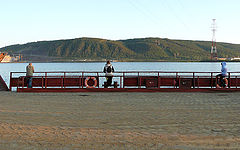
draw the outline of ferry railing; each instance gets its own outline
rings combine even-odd
[[[186,79],[186,83],[187,82],[187,78],[191,78],[192,81],[191,88],[201,88],[200,83],[201,78],[207,78],[211,80],[211,83],[208,88],[212,88],[215,87],[216,83],[216,75],[220,73],[221,72],[176,72],[154,71],[126,71],[124,72],[114,72],[113,75],[113,79],[119,83],[119,88],[124,88],[127,86],[124,84],[124,80],[128,77],[136,77],[137,79],[137,83],[139,83],[135,86],[138,88],[142,88],[147,85],[142,85],[142,80],[145,80],[149,78],[147,77],[156,77],[157,79],[157,88],[167,87],[168,88],[179,88],[181,80],[182,80]],[[76,77],[81,78],[81,86],[78,87],[81,88],[85,88],[84,85],[84,77],[94,76],[95,77],[99,78],[99,82],[97,87],[95,88],[101,88],[104,86],[101,86],[104,81],[105,75],[106,74],[102,72],[92,71],[72,71],[68,72],[64,71],[53,71],[49,72],[35,72],[33,77],[36,78],[42,78],[42,85],[46,86],[41,88],[48,88],[47,81],[48,78],[54,78],[52,77],[61,78],[62,80],[61,88],[65,88],[64,82],[67,77]],[[229,72],[228,74],[229,88],[232,87],[238,88],[240,85],[239,85],[240,72]],[[170,87],[162,85],[161,84],[161,80],[167,77],[175,78],[174,83],[173,82]],[[26,72],[11,72],[10,75],[10,80],[13,79],[14,78],[25,77]],[[10,81],[10,83],[9,88],[12,89],[12,82]],[[231,79],[234,80],[234,85],[232,85]],[[17,88],[21,88],[18,85]],[[45,79],[47,80],[43,80],[43,78]],[[177,82],[179,83],[175,83],[175,81]]]

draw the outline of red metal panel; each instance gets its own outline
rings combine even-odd
[[[157,88],[158,86],[158,80],[156,79],[146,79],[146,88]]]
[[[235,86],[240,86],[240,78],[231,78],[231,80],[229,82],[230,85],[234,87]]]
[[[156,81],[154,80],[158,81],[158,77],[156,76],[140,76],[141,80],[139,80],[140,81],[142,82],[138,84],[138,79],[138,77],[127,77],[123,78],[124,86],[139,86],[139,84],[142,86],[146,86],[146,80],[152,80]],[[159,77],[159,78],[161,81],[161,86],[173,86],[177,84],[176,79],[177,78],[171,77],[173,78],[167,77]]]
[[[76,77],[70,77],[62,78],[52,77],[48,76],[47,79],[46,84],[47,82],[47,87],[72,87],[76,86],[77,87],[82,86],[82,84],[83,82],[83,86],[85,86],[85,83],[84,82],[86,78],[83,78],[84,81],[82,82],[82,78]],[[34,78],[33,81],[33,86],[37,87],[41,87],[42,85],[42,78]],[[43,78],[44,82],[46,79],[47,78]],[[98,78],[96,78],[97,80],[98,82]],[[99,82],[98,83],[99,85]],[[44,85],[45,87],[45,84]]]
[[[46,85],[43,83],[45,83],[45,79],[43,78],[44,79],[40,78],[33,78],[32,81],[32,86],[35,87],[41,87]],[[27,84],[24,85],[27,86]]]
[[[180,78],[180,81],[179,88],[185,89],[189,89],[192,88],[193,84],[192,81],[193,83],[193,79],[191,78]]]
[[[10,78],[10,87],[17,87],[19,78]]]
[[[147,81],[148,79],[148,81],[154,83],[154,81],[157,81],[158,77],[156,76],[141,76],[141,86],[146,86],[147,84],[146,80]],[[151,80],[152,81],[150,81],[150,80]],[[149,83],[148,82],[148,84],[149,84]],[[157,83],[156,82],[156,84],[157,84]]]
[[[198,87],[208,87],[217,86],[215,85],[216,79],[215,78],[211,79],[212,78],[198,78],[196,79],[195,80],[195,86]]]
[[[47,84],[47,87],[60,87],[64,86],[67,87],[71,87],[78,86],[76,87],[82,86],[82,82],[83,83],[83,86],[85,86],[85,82],[84,82],[86,78],[84,76],[83,81],[82,80],[82,78],[76,77],[68,77],[64,78],[60,77],[52,77],[48,76],[47,78],[43,77],[39,78],[35,77],[33,77],[32,83],[33,87],[45,87],[45,84]],[[19,78],[11,78],[10,83],[11,87],[16,87],[18,86]],[[100,78],[96,77],[97,82],[97,86],[99,86],[99,79]],[[24,80],[24,87],[28,86],[27,85],[26,80]]]
[[[47,80],[45,77],[45,82],[47,85],[47,87],[61,87],[62,83],[62,82],[61,78],[57,78],[47,77]]]
[[[64,79],[64,85],[65,87],[72,86],[82,86],[82,83],[85,83],[83,82],[82,81],[82,78],[76,77],[67,77],[65,78]],[[86,78],[83,79],[84,81],[85,79]]]
[[[148,80],[152,80],[155,84],[155,80],[157,85],[158,83],[158,79],[161,80],[161,86],[174,86],[176,83],[176,78],[172,77],[173,78],[168,77],[164,77],[152,76],[142,76],[138,77],[142,80],[137,79],[139,78],[137,77],[127,77],[123,78],[124,86],[137,86],[141,85],[142,86],[146,86],[146,81]]]
[[[176,77],[169,78],[171,77],[160,77],[161,79],[161,86],[173,86],[178,85],[178,79],[174,78]]]
[[[18,78],[11,78],[10,81],[10,87],[17,87],[19,85],[19,81],[23,78],[25,79],[23,79],[24,81],[23,80],[24,84],[23,86],[27,86],[27,82],[25,78],[25,77],[20,77]],[[22,86],[22,85],[21,84],[21,86]]]
[[[123,85],[126,86],[138,86],[138,77],[124,77],[123,80]]]

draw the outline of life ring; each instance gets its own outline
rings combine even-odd
[[[87,77],[85,80],[86,89],[87,88],[95,88],[97,85],[97,79],[94,77]],[[89,80],[93,80],[94,84],[93,85],[89,85],[88,82]]]

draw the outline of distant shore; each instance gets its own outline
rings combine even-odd
[[[30,61],[25,60],[27,61],[15,62],[5,62],[2,64],[7,63],[26,63],[30,62],[35,63],[87,63],[102,62],[106,62],[106,60],[85,60],[87,61],[81,60],[76,60],[72,61],[68,60],[62,60],[46,61],[40,61],[28,60]],[[130,60],[126,61],[124,60],[113,60],[110,62],[224,62],[222,61],[195,61],[184,60],[178,61],[173,61],[157,60]],[[240,62],[240,61],[224,61],[227,62]]]

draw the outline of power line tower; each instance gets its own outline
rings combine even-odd
[[[213,22],[211,28],[213,33],[212,37],[212,41],[211,54],[211,60],[217,60],[217,50],[216,43],[216,39],[215,35],[217,27],[216,26],[216,19],[212,19]]]

